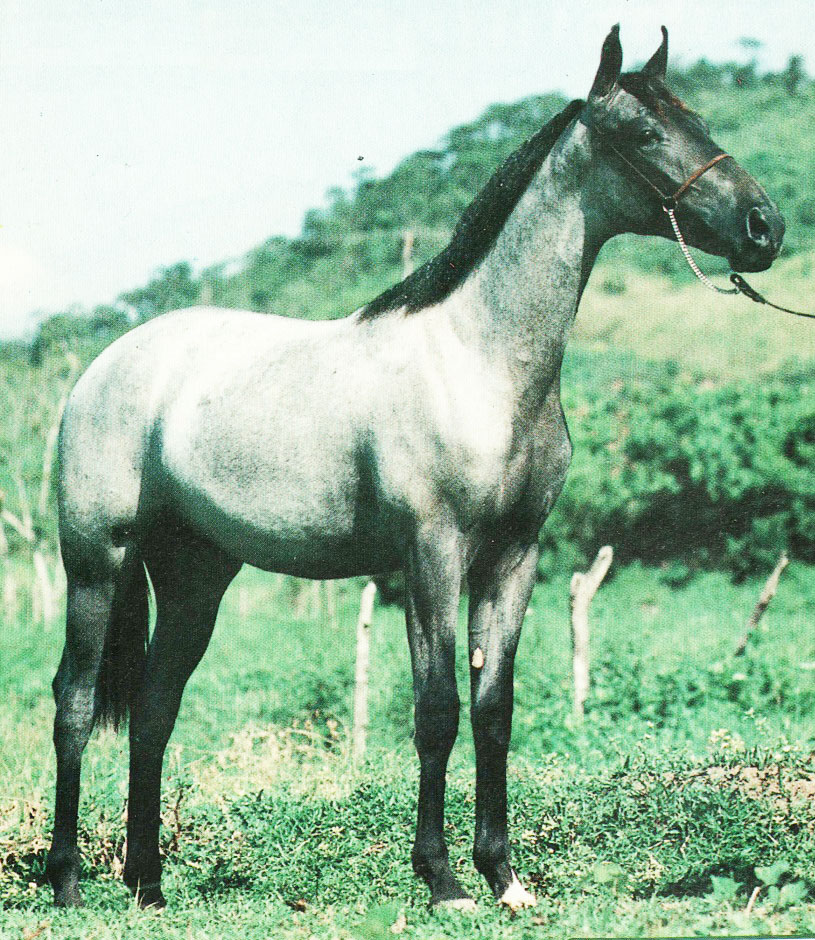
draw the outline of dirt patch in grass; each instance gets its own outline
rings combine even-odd
[[[723,788],[729,788],[753,799],[771,799],[780,811],[788,812],[794,804],[811,801],[815,796],[815,772],[802,773],[798,770],[792,770],[779,763],[764,766],[746,765],[721,766],[717,765],[696,769],[685,774],[668,773],[662,777],[665,784],[675,782],[677,786],[686,786],[695,781],[707,783]]]

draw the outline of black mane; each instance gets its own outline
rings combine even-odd
[[[413,312],[440,302],[449,296],[475,269],[490,249],[516,205],[557,140],[584,105],[583,100],[575,100],[509,156],[493,175],[464,212],[449,243],[442,251],[403,280],[381,294],[363,308],[360,315],[362,319],[370,319],[387,311],[404,307],[407,312]]]

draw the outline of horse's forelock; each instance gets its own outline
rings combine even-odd
[[[676,109],[684,112],[693,113],[689,107],[671,91],[661,79],[655,76],[650,76],[640,72],[630,72],[623,74],[620,78],[619,83],[623,90],[635,97],[645,106],[659,114],[664,116],[666,112],[666,107]]]

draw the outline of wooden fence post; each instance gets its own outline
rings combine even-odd
[[[407,277],[414,271],[413,251],[415,238],[413,230],[408,229],[404,231],[403,235],[402,250],[402,273],[403,279]]]
[[[768,578],[757,603],[747,623],[745,633],[739,642],[734,653],[736,657],[744,654],[749,641],[750,637],[775,594],[778,587],[780,576],[789,562],[788,556],[783,552],[773,571]]]
[[[357,624],[356,641],[356,657],[353,720],[353,759],[355,764],[360,764],[365,755],[368,721],[368,692],[369,650],[369,629],[372,621],[374,600],[377,588],[373,581],[369,581],[362,592]]]
[[[574,692],[574,716],[581,721],[584,714],[584,705],[590,688],[589,655],[589,630],[588,611],[590,603],[612,562],[613,552],[611,546],[604,546],[599,551],[589,571],[585,573],[575,572],[570,583],[570,593],[572,624]]]
[[[57,607],[54,587],[48,569],[48,565],[42,552],[38,548],[33,553],[33,565],[35,576],[34,594],[35,598],[35,609],[47,628],[56,617]],[[40,604],[36,603],[38,594]],[[34,620],[39,619],[35,613]]]

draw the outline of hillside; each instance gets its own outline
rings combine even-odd
[[[466,205],[503,159],[567,103],[561,95],[552,93],[489,107],[477,120],[454,128],[432,149],[418,151],[405,158],[392,173],[380,179],[361,169],[353,190],[332,189],[325,208],[307,212],[298,238],[274,236],[236,260],[196,272],[183,260],[162,270],[148,283],[123,292],[114,308],[98,308],[96,326],[64,317],[43,326],[40,343],[79,332],[108,331],[112,319],[119,329],[124,308],[142,320],[177,307],[203,302],[311,318],[344,316],[401,277],[406,233],[412,244],[412,263],[416,266],[442,248]],[[815,86],[792,59],[785,73],[760,75],[749,65],[699,63],[669,76],[671,87],[708,119],[716,140],[759,178],[781,207],[788,224],[783,256],[788,258],[815,251],[815,201],[809,181],[815,178],[815,141],[807,131],[815,121]],[[641,238],[621,238],[609,244],[602,253],[585,306],[595,310],[600,303],[598,295],[624,297],[631,280],[627,272],[658,274],[679,285],[688,283],[689,274],[676,247],[652,238],[644,250]],[[724,261],[708,258],[705,266],[712,271],[725,271]],[[631,329],[622,331],[615,339],[628,341]],[[807,277],[806,265],[793,270]],[[678,348],[688,350],[688,344],[680,340]]]

